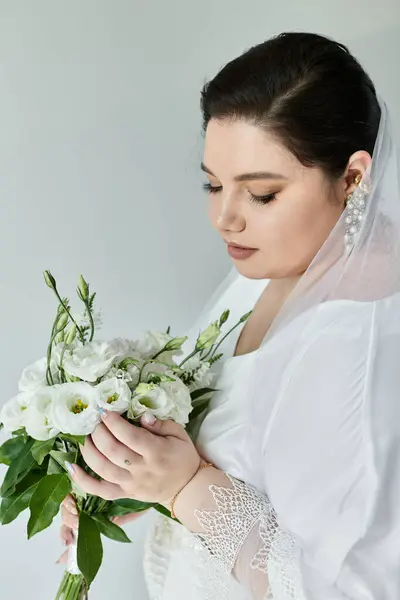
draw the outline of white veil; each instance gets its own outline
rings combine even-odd
[[[267,390],[270,397],[276,398],[279,393],[279,386],[287,364],[292,360],[299,349],[296,343],[280,350],[279,372],[274,371],[274,382],[270,381],[265,368],[265,362],[268,358],[268,345],[271,339],[279,334],[288,324],[301,315],[301,329],[295,339],[300,339],[308,327],[313,328],[317,305],[327,302],[347,301],[356,302],[372,302],[385,299],[380,314],[374,343],[379,344],[384,336],[389,336],[395,324],[393,318],[400,325],[400,208],[399,186],[397,175],[397,156],[392,127],[385,101],[379,99],[381,110],[381,121],[370,166],[349,203],[329,236],[275,318],[259,349],[256,353],[251,380],[246,384],[250,396],[243,400],[249,408],[251,423],[245,443],[246,451],[252,455],[247,457],[246,463],[257,469],[260,459],[260,452],[269,419],[263,399]],[[234,281],[235,276],[232,271],[217,291],[218,296]],[[396,374],[400,400],[400,344],[397,350],[399,365]],[[349,240],[349,227],[356,225]],[[346,232],[350,245],[346,247]]]

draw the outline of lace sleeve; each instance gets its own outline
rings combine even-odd
[[[299,550],[293,538],[280,527],[274,510],[267,497],[259,493],[257,489],[225,473],[232,487],[221,487],[213,484],[209,486],[210,496],[213,506],[208,510],[196,510],[195,515],[203,531],[195,534],[224,571],[230,573],[242,584],[250,590],[255,600],[305,600],[302,590],[299,566]]]

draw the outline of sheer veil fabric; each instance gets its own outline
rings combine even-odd
[[[223,407],[209,413],[204,422],[203,445],[207,451],[207,440],[213,436],[216,456],[229,478],[230,488],[209,487],[210,510],[195,511],[203,531],[192,535],[176,523],[163,524],[175,549],[162,563],[167,585],[152,596],[161,600],[176,598],[243,600],[391,600],[400,597],[400,204],[396,150],[387,106],[380,98],[381,120],[371,164],[354,197],[360,204],[346,207],[336,226],[278,313],[258,350],[246,357],[234,358],[225,366],[224,381],[234,378],[234,384],[222,400]],[[247,290],[242,277],[232,270],[208,303],[198,322],[207,321],[213,306],[231,298],[229,290]],[[230,414],[237,410],[243,421],[235,439],[229,431]],[[147,564],[154,564],[163,553],[161,537],[153,536],[154,550]],[[350,248],[344,243],[351,219],[356,218],[358,226]],[[201,592],[188,592],[196,577],[204,582]],[[224,425],[225,445],[218,441],[220,423]],[[229,472],[229,464],[236,464],[236,473]]]

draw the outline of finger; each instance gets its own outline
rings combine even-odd
[[[87,465],[96,473],[104,479],[109,482],[117,484],[128,481],[130,474],[127,470],[118,466],[112,462],[100,452],[92,441],[91,436],[86,437],[85,445],[80,447],[82,455]]]
[[[67,564],[68,560],[68,553],[69,553],[68,549],[64,551],[64,552],[56,562],[56,564]]]
[[[69,494],[70,495],[67,495],[62,504],[70,513],[74,515],[78,515],[78,511],[77,508],[76,503],[73,497]]]
[[[97,496],[107,500],[115,500],[124,497],[124,493],[122,489],[119,485],[102,480],[100,481],[89,475],[86,471],[76,464],[69,464],[65,463],[67,468],[70,473],[73,480],[82,490],[89,494]]]
[[[143,458],[138,454],[116,439],[107,427],[101,422],[90,436],[94,444],[100,452],[114,464],[126,470],[130,466],[139,464],[139,462],[143,462]]]
[[[67,525],[63,524],[60,529],[60,536],[63,543],[67,546],[71,544],[75,541],[75,538],[73,533],[71,529]]]
[[[61,507],[61,512],[63,524],[67,526],[69,528],[77,530],[79,523],[79,517],[74,515],[64,506]]]
[[[170,436],[185,440],[189,437],[183,426],[177,423],[172,420],[164,420],[154,419],[154,415],[150,411],[146,411],[142,416],[140,420],[140,423],[142,427],[156,435],[165,437]]]
[[[149,509],[148,509],[135,513],[112,517],[112,521],[116,524],[120,526],[122,526],[126,524],[134,521],[138,519],[139,517],[148,512]]]
[[[116,439],[136,453],[143,456],[147,456],[153,452],[156,439],[150,432],[140,427],[133,425],[114,412],[105,412],[101,414],[103,422]]]

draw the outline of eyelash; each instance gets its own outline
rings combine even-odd
[[[272,193],[267,195],[261,196],[256,196],[249,192],[250,196],[250,200],[259,204],[263,204],[264,205],[276,199],[276,193]],[[214,194],[219,192],[222,190],[222,186],[218,186],[214,187],[209,183],[203,183],[203,189],[210,194]]]

